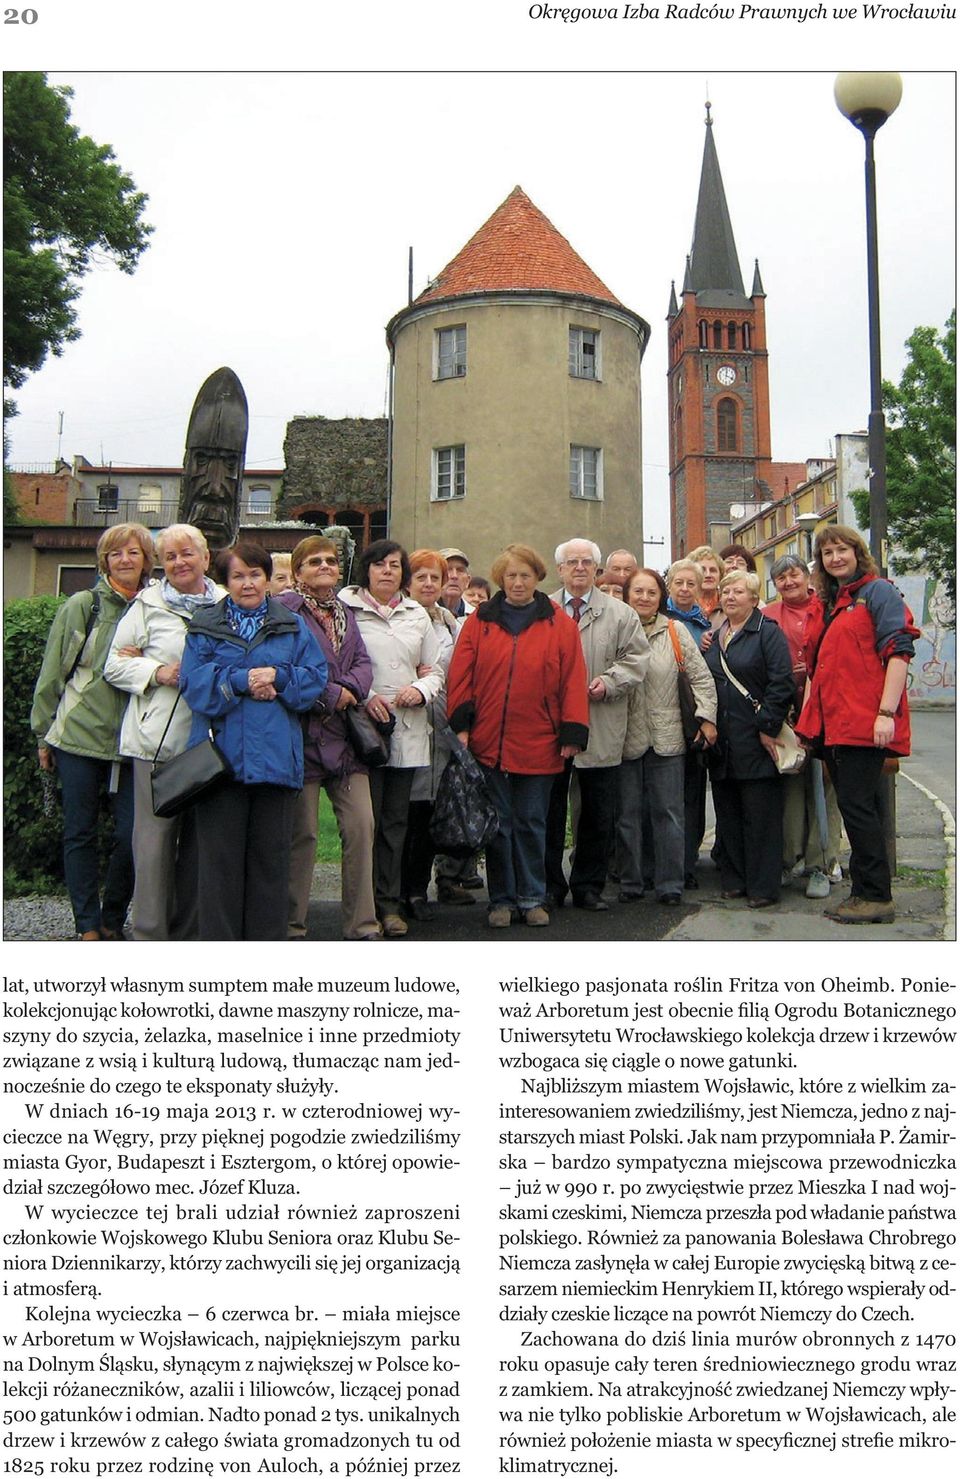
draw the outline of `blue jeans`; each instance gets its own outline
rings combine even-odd
[[[58,749],[54,751],[62,790],[64,871],[78,934],[105,928],[118,934],[123,928],[134,885],[132,835],[134,816],[134,793],[131,762],[120,762],[118,791],[106,797],[114,820],[114,834],[101,896],[99,873],[98,828],[101,806],[101,787],[109,783],[112,762],[77,755]]]
[[[498,813],[499,829],[497,836],[486,848],[488,893],[491,907],[518,908],[525,911],[544,904],[546,894],[545,847],[547,813],[554,776],[509,773],[483,767],[487,788]]]
[[[684,755],[661,756],[649,749],[641,758],[622,762],[619,771],[619,812],[617,820],[617,857],[621,891],[639,896],[644,891],[643,816],[647,812],[652,846],[652,871],[656,895],[682,894],[684,881]]]

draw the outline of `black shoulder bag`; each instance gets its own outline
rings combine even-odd
[[[151,784],[154,815],[160,818],[172,818],[193,805],[203,795],[225,780],[232,778],[230,766],[215,742],[212,726],[208,726],[207,737],[198,744],[163,762],[157,761],[173,717],[182,694],[178,693],[157,748],[151,772]]]

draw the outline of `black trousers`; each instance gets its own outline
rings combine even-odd
[[[374,897],[379,918],[400,912],[402,889],[402,861],[410,808],[410,797],[415,769],[386,766],[372,769],[369,774],[370,793],[375,824],[374,855]]]
[[[712,783],[720,850],[719,862],[722,888],[726,891],[744,890],[750,898],[779,899],[782,864],[782,783],[779,776],[754,780],[713,779]]]
[[[563,861],[569,788],[573,761],[568,759],[563,770],[555,776],[551,790],[547,819],[546,842],[546,879],[548,896],[560,900],[565,899],[568,888],[577,902],[586,891],[601,893],[605,885],[609,861],[614,840],[619,767],[577,768],[581,805],[572,861],[569,887],[563,871]]]
[[[695,870],[706,827],[706,807],[707,773],[701,757],[697,752],[687,751],[684,757],[684,874],[690,876]]]
[[[430,881],[436,851],[429,829],[434,804],[431,800],[410,801],[408,813],[408,821],[402,854],[401,877],[401,897],[406,901],[416,897],[426,897]]]
[[[826,750],[826,761],[851,849],[850,868],[852,895],[869,900],[886,902],[891,900],[891,876],[884,835],[881,782],[886,754],[884,750],[865,746],[832,746]]]
[[[229,780],[201,799],[195,808],[199,839],[199,939],[204,940],[281,940],[286,938],[289,868],[294,799],[297,793],[294,789],[272,785],[247,785]]]

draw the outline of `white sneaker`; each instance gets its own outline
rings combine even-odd
[[[830,894],[830,880],[824,872],[815,868],[811,873],[805,891],[806,897],[812,899],[821,899],[828,898]]]
[[[840,863],[837,860],[829,871],[828,877],[831,884],[840,884],[843,880],[843,875]]]

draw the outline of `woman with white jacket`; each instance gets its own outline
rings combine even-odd
[[[402,593],[411,577],[408,555],[396,541],[378,540],[361,554],[358,584],[344,588],[339,599],[353,612],[373,667],[373,683],[365,707],[376,723],[394,719],[388,764],[370,771],[370,786],[376,830],[374,849],[374,898],[385,937],[404,937],[408,927],[401,913],[402,861],[414,771],[431,763],[427,705],[443,688],[439,646],[430,617],[424,607]]]
[[[163,737],[159,760],[168,759],[186,749],[192,716],[184,698],[177,704],[180,661],[189,624],[196,609],[218,602],[226,592],[206,576],[210,554],[201,530],[179,523],[163,530],[156,538],[157,556],[164,570],[163,578],[143,591],[120,621],[104,670],[108,683],[130,694],[120,733],[120,754],[133,760],[135,808],[133,834],[135,881],[132,905],[132,933],[135,940],[195,939],[197,916],[197,882],[192,809],[170,820],[154,817],[150,773]]]
[[[620,774],[620,810],[618,820],[618,854],[621,902],[642,899],[645,878],[652,872],[657,903],[677,906],[681,901],[684,884],[684,769],[687,752],[679,703],[679,664],[681,660],[692,686],[700,728],[697,737],[698,749],[715,743],[717,702],[715,683],[696,642],[683,622],[669,619],[667,586],[658,572],[643,568],[630,575],[625,600],[637,612],[651,651],[644,682],[631,696],[627,731]],[[644,839],[649,857],[644,863]]]

